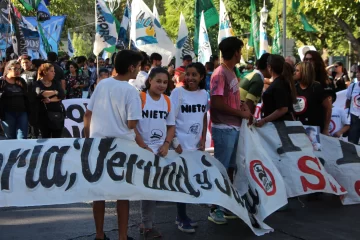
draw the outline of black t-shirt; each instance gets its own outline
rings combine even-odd
[[[290,87],[285,80],[281,77],[277,77],[273,82],[267,89],[263,94],[262,119],[272,114],[276,110],[284,107],[288,107],[288,112],[284,115],[275,121],[292,121],[293,119],[292,115],[293,111],[293,107]]]
[[[296,84],[296,89],[298,97],[296,98],[298,99],[297,104],[294,105],[294,109],[296,116],[297,120],[301,121],[303,125],[319,126],[322,132],[323,131],[325,118],[324,113],[324,108],[322,104],[327,97],[323,87],[320,83],[314,82],[313,84],[305,89],[301,89],[300,84]]]
[[[48,62],[54,66],[55,76],[53,80],[53,82],[56,82],[61,84],[61,80],[65,80],[65,76],[64,71],[58,64],[53,62]]]
[[[28,105],[27,90],[25,81],[22,78],[19,83],[11,84],[7,82],[4,78],[0,78],[0,84],[1,102],[1,107],[2,111],[7,112],[27,112],[28,110]],[[21,84],[22,86],[19,85]]]
[[[349,80],[348,76],[344,74],[339,78],[336,77],[336,73],[334,73],[332,77],[333,77],[333,81],[334,87],[336,92],[344,90],[347,88],[346,84]]]
[[[43,113],[48,111],[53,112],[62,112],[63,110],[62,104],[61,101],[57,102],[53,102],[46,104],[46,108],[45,109],[45,104],[41,101],[45,98],[40,94],[38,94],[42,91],[54,91],[54,90],[58,91],[58,95],[56,96],[60,99],[64,99],[65,98],[65,94],[59,82],[52,82],[52,86],[47,87],[43,84],[41,80],[38,80],[34,85],[34,91],[37,95],[38,99],[39,109],[40,114],[44,114]]]

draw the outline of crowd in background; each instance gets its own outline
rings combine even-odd
[[[230,37],[222,41],[219,46],[222,58],[213,55],[205,65],[194,61],[190,55],[185,55],[182,60],[182,65],[176,68],[173,60],[168,66],[163,67],[161,54],[154,53],[149,56],[144,52],[125,50],[113,55],[112,59],[89,59],[82,57],[58,59],[56,53],[50,52],[47,60],[31,59],[25,55],[16,60],[10,60],[2,65],[0,84],[0,112],[1,126],[7,139],[46,138],[60,138],[64,127],[65,111],[62,101],[66,99],[83,98],[91,98],[84,119],[85,137],[119,137],[134,141],[141,147],[160,156],[166,156],[170,147],[179,152],[197,150],[205,151],[206,134],[208,127],[207,112],[210,111],[212,139],[214,143],[214,156],[226,167],[231,180],[236,166],[235,160],[240,127],[244,118],[257,127],[261,127],[268,122],[283,121],[300,121],[307,126],[318,126],[323,134],[338,137],[348,137],[350,142],[358,144],[360,136],[360,83],[354,81],[354,76],[349,77],[341,61],[327,66],[317,51],[308,51],[302,61],[297,63],[295,58],[265,53],[255,62],[249,61],[245,68],[239,66],[243,42],[235,37]],[[142,221],[139,231],[145,235],[156,237],[162,236],[153,226],[155,201],[141,201]],[[180,230],[188,233],[195,232],[196,223],[188,217],[185,203],[177,203],[176,224]],[[104,201],[96,201],[93,208],[97,234],[97,239],[107,239],[102,229],[104,221]],[[118,201],[119,237],[124,240],[127,234],[128,201]],[[208,216],[209,220],[217,224],[224,224],[235,216],[229,211],[213,205]],[[337,92],[347,89],[346,109],[338,109],[333,107]],[[254,117],[258,103],[261,103],[261,119],[257,121]],[[360,78],[360,66],[355,66],[352,70],[356,72],[356,77]],[[314,148],[318,146],[315,137],[310,134]],[[307,131],[314,131],[311,127]]]

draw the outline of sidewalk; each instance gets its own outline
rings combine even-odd
[[[293,240],[297,239],[314,240],[356,240],[360,239],[359,217],[360,205],[342,206],[338,197],[323,194],[320,200],[312,202],[307,201],[305,197],[300,198],[304,205],[296,198],[290,200],[289,209],[285,211],[274,213],[265,222],[276,230],[272,233],[261,237],[255,236],[250,229],[240,220],[230,220],[226,226],[217,226],[207,220],[208,208],[196,205],[188,205],[188,214],[195,220],[199,221],[199,228],[196,229],[196,233],[191,235],[180,232],[174,223],[176,212],[176,207],[174,203],[159,203],[156,212],[156,227],[164,234],[162,239],[181,240],[187,239],[192,240],[198,239],[203,240],[253,240],[257,239],[266,240]],[[95,238],[91,204],[87,203],[29,208],[6,208],[0,209],[0,240],[31,240],[40,239],[63,240],[91,240]],[[108,202],[106,210],[105,230],[108,237],[113,240],[117,239],[115,202]],[[137,239],[142,239],[138,232],[138,225],[140,221],[139,202],[131,202],[129,229],[129,235]]]

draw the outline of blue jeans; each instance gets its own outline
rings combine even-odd
[[[235,129],[222,129],[212,127],[212,139],[214,143],[214,154],[215,158],[221,162],[224,166],[226,169],[231,168],[236,168],[236,156],[239,137],[239,133],[240,132]]]
[[[351,115],[351,120],[349,133],[348,138],[349,142],[356,144],[359,144],[360,134],[360,121],[359,117],[352,114]]]
[[[28,134],[28,117],[27,112],[5,112],[4,115],[4,119],[1,120],[1,124],[7,139],[26,139]]]

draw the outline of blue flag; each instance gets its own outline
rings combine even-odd
[[[50,19],[51,16],[49,11],[45,4],[44,0],[42,0],[39,4],[37,10],[37,20],[41,22],[45,21]]]

